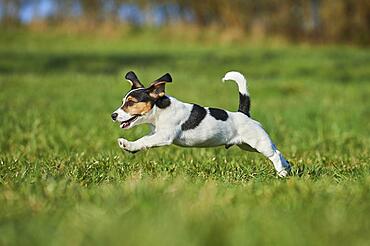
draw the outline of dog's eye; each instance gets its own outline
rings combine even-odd
[[[134,101],[130,100],[129,100],[125,102],[125,106],[130,106],[134,105]]]

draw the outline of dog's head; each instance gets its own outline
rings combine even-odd
[[[165,96],[165,84],[173,81],[169,73],[167,73],[158,79],[153,82],[149,87],[145,88],[143,84],[139,80],[134,72],[131,71],[126,74],[125,79],[130,82],[131,86],[131,90],[125,95],[122,101],[122,105],[115,111],[113,112],[111,116],[113,120],[119,122],[121,128],[127,129],[140,124],[144,123],[148,123],[148,120],[157,101]]]

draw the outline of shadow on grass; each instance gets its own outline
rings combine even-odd
[[[171,56],[158,54],[95,54],[73,53],[68,54],[26,53],[22,54],[21,53],[0,53],[0,74],[25,73],[39,73],[70,72],[74,72],[94,74],[108,74],[115,73],[126,66],[132,67],[149,65],[150,64],[156,65],[172,58]]]
[[[277,76],[281,75],[279,67],[262,67],[257,64],[276,63],[281,59],[281,51],[252,52],[251,54],[243,53],[238,55],[220,54],[208,51],[192,52],[188,53],[182,52],[171,53],[167,52],[135,53],[81,53],[77,52],[71,53],[26,52],[12,51],[4,51],[0,53],[0,74],[7,75],[17,73],[17,74],[38,73],[73,72],[93,74],[109,74],[114,73],[126,67],[133,67],[148,66],[157,67],[164,66],[172,68],[190,69],[195,72],[200,71],[204,71],[204,69],[219,70],[219,68],[230,67],[241,70],[244,67],[257,67],[256,75],[260,74],[263,76]]]
[[[84,74],[114,74],[123,69],[129,69],[137,67],[164,67],[171,69],[189,70],[195,73],[205,73],[209,71],[220,71],[226,69],[233,69],[247,72],[253,75],[252,79],[275,80],[275,79],[325,81],[339,83],[364,82],[368,81],[370,75],[367,68],[366,62],[361,62],[364,58],[357,54],[349,60],[342,57],[337,59],[331,54],[322,53],[319,59],[314,55],[306,54],[296,57],[290,53],[286,53],[282,50],[274,51],[243,51],[239,54],[220,53],[208,51],[190,52],[178,52],[172,53],[168,52],[132,53],[111,53],[58,53],[36,52],[4,51],[0,53],[0,75],[37,73],[41,74],[74,72]]]

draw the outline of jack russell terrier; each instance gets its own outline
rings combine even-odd
[[[269,159],[273,164],[279,177],[284,177],[288,175],[291,168],[288,161],[283,157],[259,122],[253,120],[250,116],[250,99],[247,87],[247,82],[244,76],[238,72],[232,71],[225,74],[223,81],[231,80],[237,83],[239,91],[239,107],[238,112],[231,112],[216,108],[207,107],[203,107],[196,104],[185,103],[178,100],[165,94],[165,84],[172,82],[172,77],[168,73],[153,82],[149,87],[145,88],[134,72],[131,71],[126,74],[125,79],[129,81],[131,85],[131,89],[124,97],[121,105],[117,110],[112,113],[111,118],[115,121],[119,122],[121,128],[128,129],[136,125],[146,123],[151,125],[153,130],[152,133],[137,140],[132,142],[122,138],[118,138],[118,143],[121,149],[133,153],[145,149],[173,144],[185,147],[207,147],[224,146],[227,148],[236,145],[243,150],[257,152],[261,153]]]

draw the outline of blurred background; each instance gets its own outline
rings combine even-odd
[[[333,43],[335,42],[368,45],[370,38],[370,1],[366,0],[263,0],[259,1],[249,0],[178,0],[83,0],[0,0],[0,22],[2,28],[11,28],[25,26],[37,30],[48,28],[58,28],[71,32],[90,32],[98,29],[103,30],[109,35],[127,31],[132,27],[136,30],[144,28],[163,28],[172,29],[172,34],[179,34],[179,26],[186,30],[186,35],[181,33],[182,38],[187,35],[193,38],[198,38],[204,36],[204,32],[217,33],[217,39],[224,41],[240,40],[247,37],[253,40],[259,40],[272,37],[292,41],[300,41]]]

